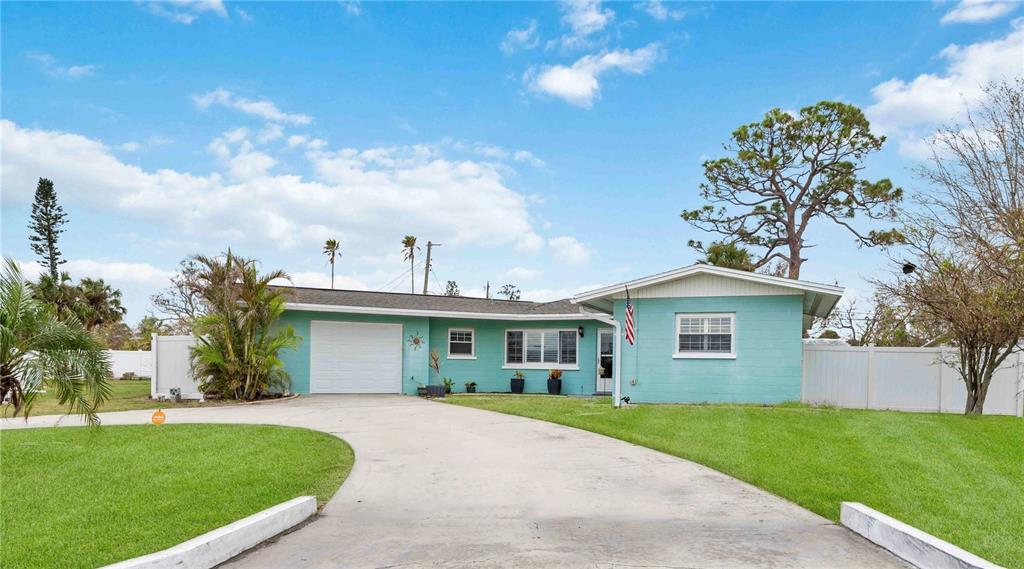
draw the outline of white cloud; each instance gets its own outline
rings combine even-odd
[[[130,152],[135,152],[139,150],[140,146],[138,142],[131,141],[129,142],[123,143],[117,146],[118,149],[123,151]]]
[[[267,123],[257,136],[257,141],[261,143],[266,143],[281,138],[284,133],[283,128],[281,125],[273,123]]]
[[[151,13],[177,23],[189,25],[205,13],[213,13],[222,17],[227,17],[227,11],[222,0],[171,0],[160,2],[152,1],[142,3]]]
[[[208,146],[208,150],[219,159],[227,167],[230,178],[235,181],[244,181],[267,177],[269,170],[277,164],[277,160],[264,152],[256,150],[254,146],[248,139],[248,129],[241,127],[226,132],[212,140]]]
[[[272,281],[272,284],[284,286],[291,284],[299,287],[322,288],[326,289],[331,287],[331,278],[328,270],[324,272],[301,272],[289,273],[291,280],[290,284],[287,280],[279,279]],[[371,287],[363,280],[359,278],[345,275],[336,274],[334,281],[334,289],[363,290],[371,290]]]
[[[508,31],[500,46],[501,51],[506,54],[511,54],[521,50],[527,50],[535,48],[539,44],[539,39],[536,20],[530,20],[528,24],[523,28],[514,28]]]
[[[605,285],[599,284],[586,284],[575,287],[555,288],[529,289],[523,289],[522,294],[523,300],[528,300],[536,302],[547,302],[569,298],[579,293],[600,288]]]
[[[526,162],[535,167],[545,167],[545,162],[530,152],[525,150],[517,150],[512,153],[512,159],[516,161]]]
[[[542,274],[540,270],[526,268],[516,266],[506,272],[506,276],[516,281],[527,281],[532,280],[538,277]]]
[[[553,238],[548,241],[548,245],[556,259],[571,264],[577,265],[585,263],[591,258],[592,251],[589,245],[580,242],[572,236],[561,236]]]
[[[563,36],[558,42],[565,48],[584,48],[590,46],[590,36],[605,29],[615,19],[615,12],[609,9],[603,9],[600,0],[568,0],[561,3],[563,11],[562,24],[570,28],[570,33]]]
[[[944,15],[941,20],[941,24],[962,23],[979,23],[988,22],[1002,17],[1013,11],[1019,6],[1019,2],[984,0],[961,0],[958,4]]]
[[[872,89],[874,103],[865,110],[875,129],[898,140],[903,153],[914,157],[921,146],[920,141],[933,133],[936,125],[962,116],[966,103],[980,98],[987,83],[1021,75],[1024,47],[1024,19],[1013,20],[1011,31],[1004,37],[963,46],[951,44],[939,52],[939,57],[948,63],[944,72],[922,74],[910,81],[894,78],[879,84]]]
[[[677,9],[668,9],[661,0],[651,0],[640,3],[634,7],[645,12],[654,19],[661,21],[671,20],[678,21],[683,19],[687,15],[685,11]]]
[[[407,233],[428,236],[439,242],[480,246],[511,246],[533,252],[545,245],[530,221],[527,198],[506,185],[502,169],[480,161],[447,159],[439,146],[424,145],[332,151],[307,150],[305,155],[316,177],[268,174],[275,158],[252,149],[246,128],[227,132],[211,143],[210,151],[224,162],[224,172],[199,175],[167,169],[149,170],[120,161],[104,143],[73,133],[24,128],[8,120],[1,120],[3,148],[1,170],[4,203],[28,204],[39,172],[46,172],[62,190],[62,200],[116,215],[147,221],[183,235],[201,235],[208,243],[249,245],[283,249],[320,244],[325,233],[370,253]]]
[[[77,79],[88,76],[93,75],[100,66],[96,65],[69,65],[71,66],[60,65],[52,55],[40,52],[30,52],[25,56],[36,63],[44,73],[56,77],[61,77],[73,79]]]
[[[299,125],[306,125],[311,123],[313,119],[308,115],[297,113],[284,113],[272,102],[268,100],[256,101],[238,96],[222,88],[218,88],[207,93],[192,96],[193,101],[197,107],[204,110],[216,105],[232,108],[247,114],[254,115],[269,121]]]
[[[445,143],[460,151],[470,150],[474,153],[481,156],[497,160],[510,160],[518,162],[524,162],[536,167],[544,167],[546,163],[531,152],[526,150],[511,150],[495,145],[481,142],[477,142],[470,145],[468,143],[446,140]]]
[[[353,16],[359,16],[365,13],[362,7],[361,2],[354,0],[350,1],[345,1],[341,2],[342,6],[347,14]]]
[[[135,283],[158,286],[165,286],[175,272],[163,270],[146,263],[82,259],[70,260],[61,266],[61,271],[67,271],[75,281],[84,277],[104,279],[108,284],[121,285],[129,283]],[[29,279],[35,279],[44,272],[38,261],[17,261],[23,273]]]
[[[571,104],[585,108],[591,108],[594,99],[600,96],[599,77],[608,71],[617,70],[630,74],[641,75],[647,72],[657,60],[660,54],[659,44],[653,43],[644,47],[633,50],[626,49],[602,52],[582,57],[570,66],[558,65],[542,67],[539,72],[529,71],[524,77],[529,89],[560,98]]]
[[[243,22],[250,23],[254,20],[253,16],[248,12],[240,8],[235,7],[235,12]]]

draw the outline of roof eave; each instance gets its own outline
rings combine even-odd
[[[624,291],[627,286],[631,288],[641,288],[696,274],[704,273],[773,285],[805,291],[836,296],[837,300],[845,292],[843,287],[790,279],[703,264],[696,264],[669,271],[589,291],[575,295],[570,299],[573,304],[584,303],[596,299],[613,295]]]
[[[593,316],[581,310],[575,313],[557,314],[535,314],[450,311],[400,308],[388,308],[342,305],[334,305],[286,302],[285,309],[317,312],[366,314],[396,316],[415,316],[491,320],[511,320],[524,321],[594,319]]]

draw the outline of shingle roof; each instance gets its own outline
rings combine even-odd
[[[447,296],[349,290],[338,290],[298,287],[274,287],[288,291],[288,302],[295,304],[308,304],[332,306],[347,306],[373,308],[420,310],[446,312],[484,313],[500,315],[548,315],[557,314],[574,315],[580,312],[579,307],[571,303],[570,299],[564,299],[548,302],[513,301],[470,297],[451,297]]]

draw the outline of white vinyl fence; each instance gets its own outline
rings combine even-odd
[[[110,356],[112,377],[119,378],[130,372],[140,377],[151,377],[153,366],[152,352],[148,351],[107,350],[107,354]]]
[[[154,335],[152,339],[153,367],[151,386],[151,398],[171,398],[173,389],[180,390],[180,396],[185,399],[202,399],[204,395],[199,391],[198,383],[192,378],[190,360],[190,349],[195,343],[193,336],[162,336]]]
[[[806,403],[833,405],[846,408],[885,409],[908,411],[963,413],[966,401],[966,388],[957,371],[942,362],[942,352],[950,348],[919,348],[863,347],[825,345],[804,345],[802,399]],[[993,377],[984,406],[984,414],[1021,416],[1024,409],[1024,356],[1019,352],[1010,356]]]

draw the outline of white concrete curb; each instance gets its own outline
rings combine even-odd
[[[1001,567],[962,549],[859,503],[842,502],[840,517],[841,524],[917,567],[921,569],[1002,569]]]
[[[209,569],[297,525],[316,513],[316,499],[312,496],[302,496],[277,505],[162,551],[109,565],[102,569]]]

